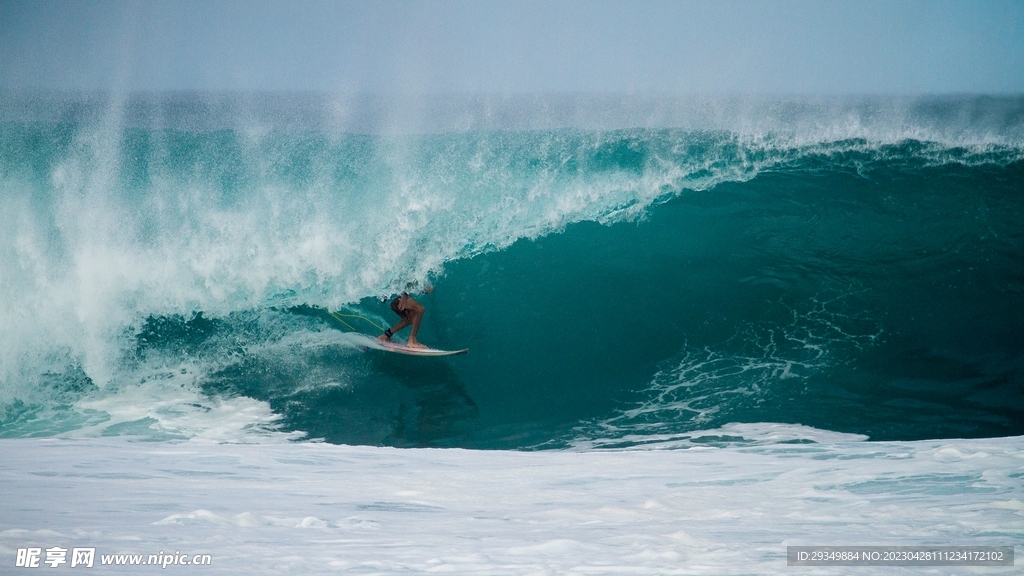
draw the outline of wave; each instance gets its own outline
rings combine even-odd
[[[510,403],[523,411],[494,416],[480,442],[517,446],[572,439],[578,421],[620,423],[643,413],[669,428],[728,424],[719,419],[666,417],[696,403],[683,390],[693,389],[716,410],[714,381],[726,391],[782,380],[795,371],[823,374],[804,354],[828,330],[817,303],[867,292],[863,325],[825,346],[833,351],[892,331],[878,301],[877,268],[926,270],[936,279],[949,261],[967,265],[955,250],[987,258],[982,293],[1010,289],[996,301],[1016,307],[1020,278],[997,268],[1020,255],[1020,236],[1009,227],[1020,204],[1007,190],[1021,180],[1023,105],[1014,99],[804,101],[505,99],[396,103],[334,97],[169,95],[124,99],[118,107],[99,97],[5,98],[0,122],[0,291],[0,391],[5,435],[115,433],[230,439],[315,437],[371,443],[465,443],[467,421],[482,419],[481,398],[498,398],[517,378],[494,375],[471,359],[460,368],[433,364],[427,388],[400,367],[368,361],[319,311],[348,307],[387,323],[376,299],[401,290],[408,281],[434,281],[447,294],[429,303],[435,339],[466,337],[486,352],[501,345],[464,321],[493,322],[475,300],[520,303],[500,313],[547,317],[507,334],[518,342],[575,317],[546,300],[564,301],[566,307],[622,268],[634,273],[607,302],[582,301],[648,318],[658,310],[628,301],[665,290],[658,264],[673,266],[671,286],[686,286],[691,262],[730,256],[700,243],[704,237],[743,239],[732,247],[751,265],[772,246],[773,277],[735,278],[800,317],[790,334],[780,317],[729,311],[725,337],[679,340],[637,353],[599,400],[580,392],[601,376],[585,368],[568,388],[578,394],[549,411],[526,401]],[[396,385],[358,411],[340,396],[383,379]],[[338,398],[337,426],[317,426],[309,405],[325,395]],[[611,239],[636,248],[596,262],[578,256]],[[532,379],[564,359],[528,346]],[[784,334],[796,356],[766,352],[768,334]],[[970,190],[928,188],[933,178],[967,179]],[[908,220],[923,237],[900,236],[893,246],[889,227]],[[722,281],[736,271],[726,260],[706,272]],[[508,352],[495,363],[507,369],[523,358]],[[648,247],[663,259],[636,267]],[[828,429],[862,433],[872,428],[847,424]],[[780,237],[816,239],[777,247]],[[524,286],[529,292],[496,285],[495,278]],[[849,183],[881,185],[866,194]],[[976,221],[949,215],[966,209]],[[622,401],[642,406],[615,412]],[[602,329],[596,337],[623,342]],[[696,388],[686,374],[702,372]],[[779,210],[787,201],[804,212]],[[732,212],[735,223],[714,220]],[[858,363],[847,350],[841,363]]]

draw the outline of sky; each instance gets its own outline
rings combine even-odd
[[[0,0],[0,90],[36,89],[150,91],[179,90],[222,91],[261,90],[396,93],[582,93],[873,94],[1024,93],[1024,0],[946,1],[813,0],[715,1],[604,0],[352,1],[169,0],[157,1],[74,0]]]

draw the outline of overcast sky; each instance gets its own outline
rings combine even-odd
[[[946,1],[556,1],[479,0],[475,1],[176,1],[0,0],[0,89],[229,90],[297,90],[422,93],[467,92],[502,93],[571,92],[608,93],[764,93],[771,94],[958,93],[1024,93],[1024,0]]]

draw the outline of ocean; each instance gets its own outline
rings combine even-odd
[[[372,523],[428,518],[466,523],[475,508],[445,508],[457,495],[411,487],[420,469],[439,487],[448,468],[490,486],[504,466],[540,467],[537,488],[558,502],[561,470],[584,486],[604,478],[620,484],[593,493],[602,506],[558,508],[575,524],[667,508],[728,515],[723,502],[768,484],[777,488],[776,519],[797,505],[808,513],[765,535],[754,518],[737,533],[664,526],[664,542],[691,552],[629,558],[659,574],[673,564],[701,572],[785,572],[785,548],[828,534],[835,545],[865,542],[887,520],[863,515],[855,533],[820,529],[839,492],[852,515],[857,503],[885,498],[889,519],[962,501],[974,524],[950,528],[950,517],[917,517],[898,543],[1011,544],[1021,536],[1024,403],[1024,98],[983,96],[802,98],[603,96],[398,97],[257,93],[46,94],[8,94],[0,98],[0,434],[10,494],[30,494],[36,481],[95,494],[124,489],[125,508],[146,500],[148,481],[175,490],[155,453],[199,452],[180,472],[208,498],[200,506],[170,495],[142,524],[194,538],[196,528],[260,526],[260,539],[304,523],[335,535],[360,534],[359,554],[373,556]],[[377,565],[368,559],[329,566],[360,572],[429,571],[437,566],[488,573],[572,573],[577,567],[543,559],[614,562],[620,541],[607,533],[587,545],[524,493],[517,496],[524,524],[503,525],[495,511],[482,527],[513,541],[523,525],[549,527],[497,552],[472,545],[458,561],[424,559],[460,541],[413,533],[388,538],[417,543],[408,563]],[[284,509],[309,505],[300,494],[271,511],[230,496],[259,484],[255,471],[233,485],[238,463],[284,462],[265,471],[267,482],[318,481],[317,452],[339,474],[352,463],[405,471],[399,496],[370,495],[346,508],[289,518]],[[115,542],[127,519],[93,510],[76,521],[51,508],[33,521],[27,504],[8,501],[0,522],[0,552],[60,538]],[[387,302],[410,283],[435,289],[413,295],[427,308],[418,340],[435,348],[470,350],[463,357],[415,358],[366,349],[361,338],[397,321]],[[242,557],[250,539],[219,543],[214,532],[184,544]],[[718,562],[715,550],[757,534],[758,548]],[[49,455],[55,450],[103,470],[89,480]],[[663,494],[610,507],[624,491],[656,485]],[[496,504],[506,487],[464,489]],[[634,462],[653,484],[629,489]],[[714,485],[698,503],[672,495]],[[170,537],[135,531],[136,538],[164,547]],[[241,560],[227,568],[223,572],[262,573]],[[379,477],[355,474],[349,485],[373,486]],[[784,481],[789,457],[804,475]],[[293,565],[300,573],[329,565],[309,562]],[[822,457],[838,468],[815,469]]]

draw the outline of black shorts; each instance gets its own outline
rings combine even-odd
[[[407,310],[401,310],[399,307],[401,296],[398,296],[391,302],[390,306],[393,311],[402,318],[406,318],[410,312]]]

